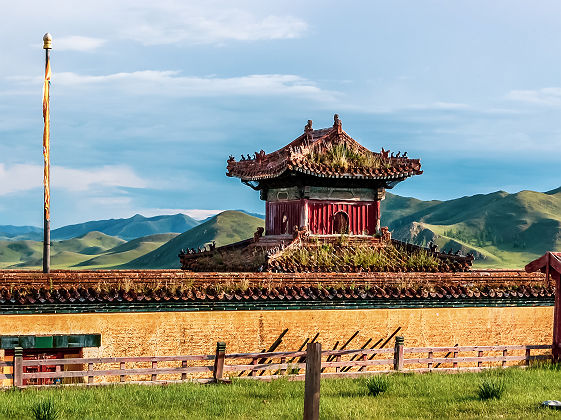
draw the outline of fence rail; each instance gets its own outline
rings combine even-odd
[[[62,383],[68,380],[77,380],[86,385],[111,383],[108,379],[113,378],[112,382],[149,383],[176,382],[189,380],[208,381],[221,381],[230,375],[248,379],[267,380],[283,376],[293,380],[304,380],[307,355],[306,351],[263,352],[253,353],[226,353],[226,344],[218,341],[215,355],[195,355],[144,357],[110,357],[25,360],[21,348],[16,348],[13,361],[0,362],[0,380],[11,380],[15,387],[40,386],[46,383]],[[504,367],[516,365],[527,366],[531,361],[551,359],[551,345],[471,346],[437,347],[404,347],[403,337],[396,337],[394,348],[347,349],[321,351],[321,375],[325,377],[354,377],[394,371],[411,372],[450,372],[475,371],[496,367]],[[531,354],[537,350],[541,354]]]

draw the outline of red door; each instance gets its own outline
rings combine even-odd
[[[80,349],[23,349],[23,360],[34,360],[57,359],[63,359],[67,353],[75,357],[80,357]],[[61,382],[61,378],[38,378],[34,379],[23,379],[23,385],[46,385],[57,384]],[[35,366],[23,366],[23,373],[50,372],[56,372],[56,365],[39,365]],[[5,356],[10,357],[13,361],[13,350],[5,350]],[[64,370],[63,365],[60,370]]]
[[[43,352],[33,354],[24,354],[23,359],[26,360],[36,360],[55,359],[64,358],[64,354],[61,352],[48,352],[50,353]],[[56,365],[39,365],[37,366],[23,366],[23,373],[48,372],[56,372]],[[36,379],[29,379],[23,381],[23,385],[49,385],[57,383],[61,383],[59,378],[38,378]]]
[[[333,217],[333,234],[349,234],[349,217],[347,213],[343,211],[337,211]]]

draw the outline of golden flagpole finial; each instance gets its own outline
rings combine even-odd
[[[52,49],[52,37],[50,33],[46,33],[43,37],[43,41],[44,43],[43,48],[46,49]]]

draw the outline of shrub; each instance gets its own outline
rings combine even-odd
[[[502,379],[485,379],[480,385],[478,391],[478,396],[480,400],[500,399],[504,393],[506,389],[506,385]]]
[[[35,405],[32,409],[32,415],[35,420],[55,420],[59,418],[60,413],[55,404],[52,400],[43,400]]]
[[[368,151],[361,150],[349,144],[343,143],[331,144],[324,147],[313,147],[307,155],[307,159],[312,162],[320,164],[325,164],[336,168],[347,169],[351,167],[372,168],[389,167],[390,163],[378,154]]]
[[[535,361],[531,361],[529,369],[535,369],[548,370],[557,371],[561,370],[561,363],[556,363],[550,360],[539,360]]]
[[[382,393],[386,391],[389,387],[389,379],[385,376],[375,376],[368,379],[366,385],[368,389],[368,393],[373,396],[377,396]]]
[[[298,366],[296,365],[291,365],[289,362],[286,370],[286,374],[291,375],[298,375],[300,370]]]

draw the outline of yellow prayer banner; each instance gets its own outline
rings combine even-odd
[[[45,70],[45,77],[43,89],[43,115],[44,121],[43,144],[44,168],[44,191],[45,195],[44,206],[46,220],[50,220],[50,181],[49,177],[50,171],[50,155],[49,157],[50,149],[50,126],[49,103],[50,92],[49,94],[51,74],[50,60],[47,60]]]

